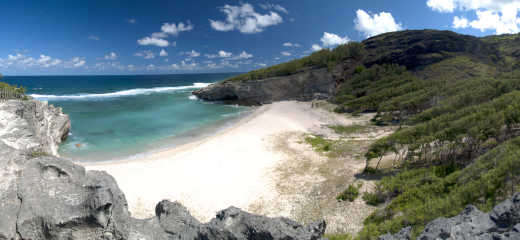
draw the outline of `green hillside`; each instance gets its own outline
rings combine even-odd
[[[487,210],[519,189],[520,171],[520,58],[520,35],[505,35],[480,38],[462,35],[447,31],[424,30],[388,33],[359,42],[340,46],[333,50],[323,50],[304,58],[241,75],[229,80],[236,81],[287,75],[310,68],[333,67],[342,64],[344,69],[344,78],[340,79],[337,94],[332,101],[337,105],[336,112],[362,113],[371,112],[378,113],[372,121],[378,125],[396,125],[401,127],[396,132],[375,142],[366,153],[367,173],[379,171],[369,167],[371,162],[383,159],[393,159],[395,169],[386,169],[388,176],[379,181],[376,192],[363,197],[369,202],[382,207],[365,220],[365,226],[358,239],[376,239],[379,235],[389,232],[394,233],[407,226],[412,226],[414,235],[419,233],[429,221],[441,216],[455,216],[468,204],[474,204],[483,210]]]

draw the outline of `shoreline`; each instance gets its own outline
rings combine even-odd
[[[234,206],[250,212],[258,202],[274,202],[279,196],[276,186],[276,168],[287,159],[286,154],[274,148],[277,138],[288,132],[310,133],[326,124],[339,123],[340,117],[323,109],[313,108],[310,102],[283,101],[261,106],[253,110],[253,112],[225,130],[200,140],[147,155],[140,158],[103,162],[78,162],[88,170],[104,170],[113,176],[126,196],[131,214],[139,219],[153,216],[156,203],[164,199],[178,201],[188,208],[193,215],[202,222],[206,222],[215,216],[217,211]],[[280,212],[269,215],[276,216],[284,216],[288,214]]]

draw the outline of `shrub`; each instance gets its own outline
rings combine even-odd
[[[339,195],[337,196],[337,200],[341,201],[345,201],[347,200],[351,202],[352,202],[357,198],[359,194],[359,190],[362,186],[362,183],[360,183],[356,186],[352,185],[354,184],[349,185],[347,189]]]

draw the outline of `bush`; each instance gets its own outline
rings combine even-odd
[[[381,194],[377,193],[373,193],[365,192],[362,197],[362,198],[366,204],[374,206],[376,206],[385,202],[384,196]]]
[[[348,201],[352,202],[357,198],[359,194],[359,190],[362,186],[362,183],[360,183],[356,186],[352,185],[354,184],[349,185],[347,189],[339,195],[338,195],[336,199],[340,201],[344,201],[348,200]]]

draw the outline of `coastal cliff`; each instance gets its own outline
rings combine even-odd
[[[0,103],[0,180],[0,239],[128,239],[132,240],[155,239],[299,239],[317,240],[322,237],[326,226],[324,220],[305,226],[285,218],[271,218],[250,214],[233,207],[220,211],[210,223],[201,223],[191,216],[185,207],[176,202],[162,201],[156,205],[156,216],[148,219],[134,219],[130,215],[124,193],[119,188],[114,178],[103,171],[87,171],[81,166],[57,156],[58,144],[65,139],[70,128],[68,116],[62,113],[61,109],[33,100],[23,101],[11,100]]]
[[[395,64],[403,66],[412,71],[419,72],[426,66],[459,56],[470,56],[480,61],[491,62],[490,55],[496,60],[500,54],[496,47],[483,39],[471,36],[463,35],[448,31],[426,30],[408,30],[379,35],[368,39],[360,43],[350,43],[333,50],[324,49],[304,58],[243,74],[211,85],[193,92],[199,99],[245,105],[256,105],[270,103],[275,101],[292,100],[308,101],[315,99],[331,99],[336,96],[340,85],[348,81],[362,67],[370,67],[374,65]]]

